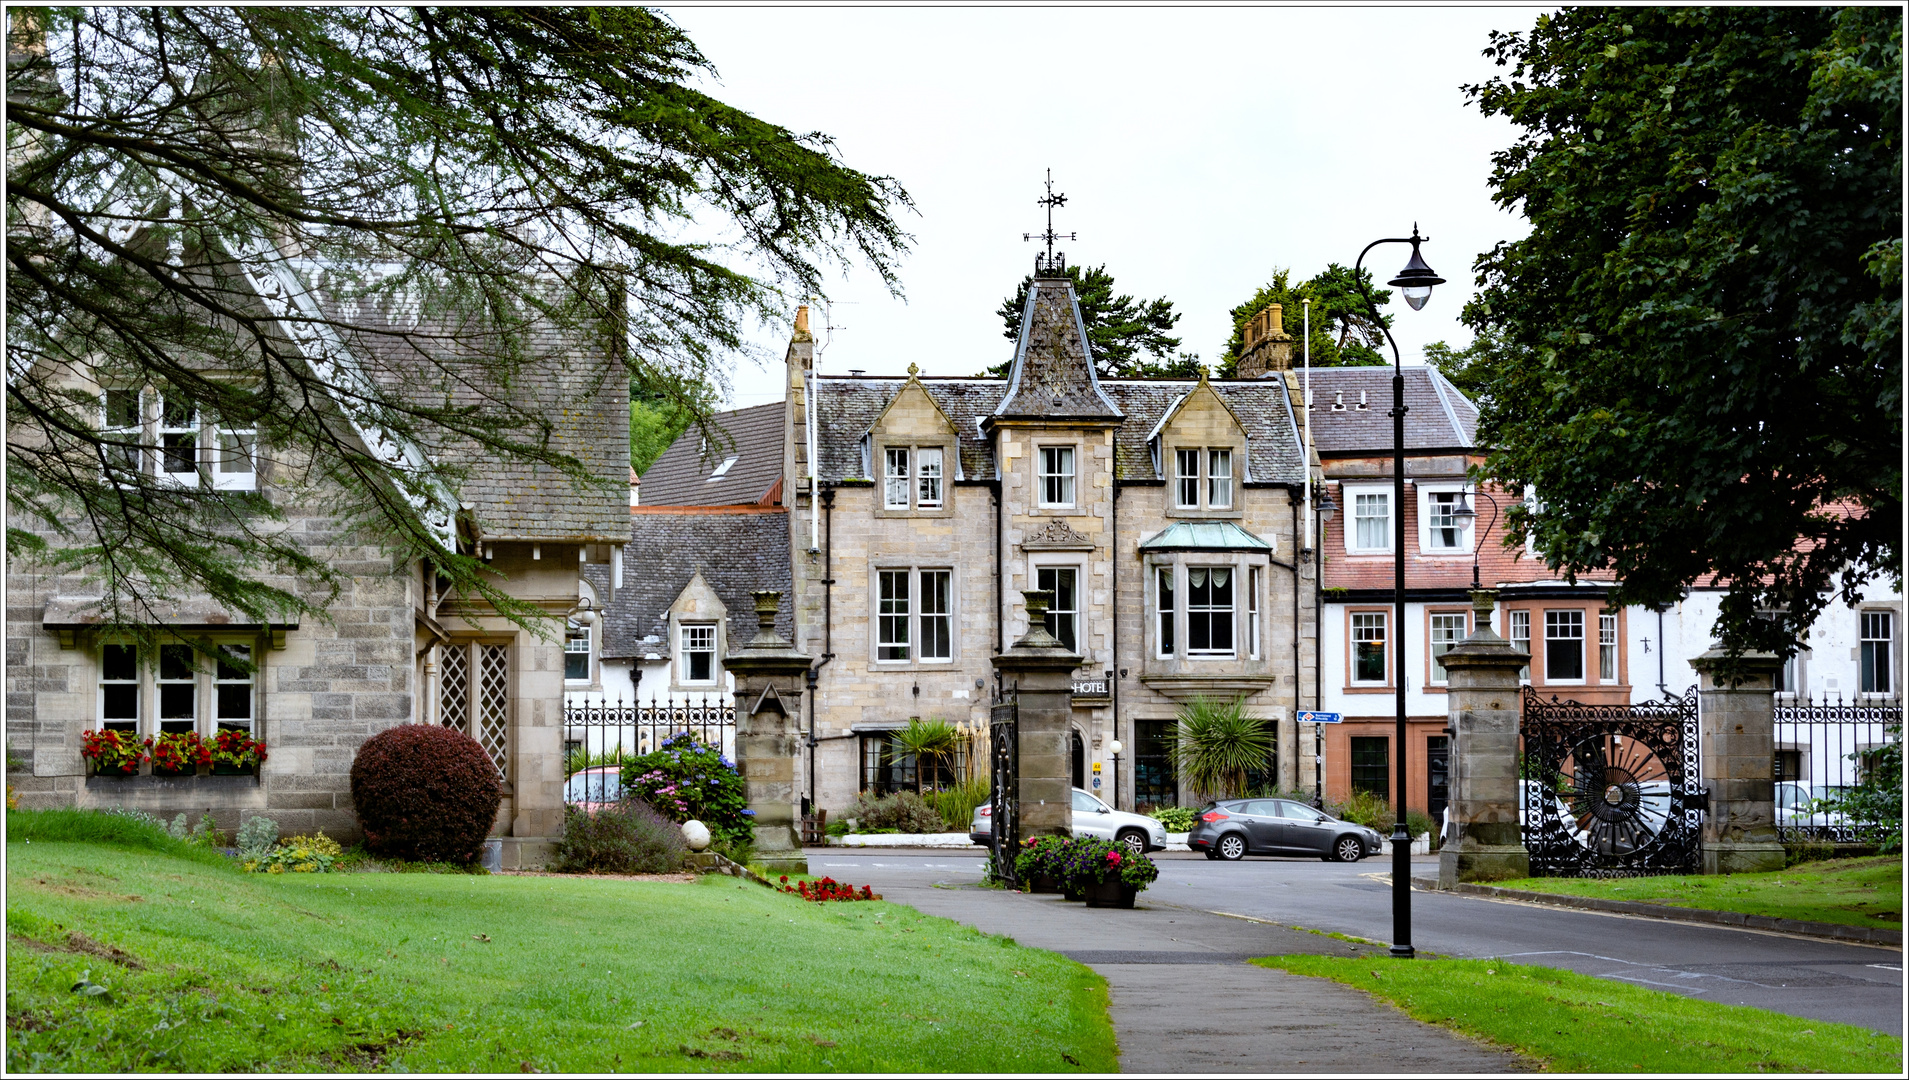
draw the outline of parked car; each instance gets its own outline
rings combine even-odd
[[[1818,798],[1826,798],[1846,792],[1848,788],[1841,786],[1816,786],[1796,781],[1784,781],[1775,784],[1775,816],[1777,824],[1789,827],[1807,827],[1830,828],[1848,826],[1850,822],[1847,814],[1837,811],[1812,811],[1812,805]]]
[[[1142,854],[1166,847],[1166,829],[1158,820],[1146,816],[1114,810],[1086,791],[1075,787],[1072,791],[1072,826],[1075,837],[1093,836],[1121,843],[1136,853]],[[972,817],[969,837],[972,842],[984,846],[992,843],[992,817],[990,804],[984,803],[977,807]]]
[[[1204,852],[1209,859],[1236,861],[1248,855],[1314,856],[1330,861],[1354,862],[1381,851],[1382,837],[1375,830],[1336,818],[1304,804],[1286,799],[1239,799],[1211,803],[1200,811],[1187,838],[1191,850]]]
[[[610,765],[585,768],[572,775],[565,784],[564,797],[567,805],[576,807],[586,813],[592,813],[618,801],[622,798],[621,766]]]

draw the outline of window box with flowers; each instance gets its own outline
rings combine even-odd
[[[210,770],[213,775],[254,775],[267,757],[265,743],[251,738],[249,732],[241,729],[220,729],[210,746]]]
[[[83,730],[81,756],[86,762],[90,775],[107,776],[132,776],[137,774],[148,755],[151,740],[140,740],[132,733],[115,729]]]
[[[177,777],[197,775],[202,767],[212,765],[214,749],[195,732],[162,733],[150,740],[152,767],[154,776]]]

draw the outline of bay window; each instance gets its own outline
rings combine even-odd
[[[1176,638],[1175,633],[1177,618],[1175,583],[1175,569],[1171,566],[1158,568],[1156,572],[1156,619],[1159,656],[1171,657],[1176,651]]]
[[[1233,621],[1233,570],[1228,567],[1187,567],[1188,591],[1188,650],[1189,654],[1230,655],[1234,652]]]
[[[1509,611],[1509,640],[1514,648],[1529,655],[1531,650],[1530,612],[1526,610]],[[1519,678],[1521,682],[1530,683],[1530,666],[1528,662],[1520,668]]]
[[[1545,611],[1545,655],[1544,676],[1546,683],[1565,682],[1580,682],[1584,680],[1584,611],[1576,609]]]

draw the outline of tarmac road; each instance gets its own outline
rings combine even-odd
[[[1903,957],[1899,951],[1704,925],[1561,909],[1476,897],[1417,891],[1413,893],[1413,944],[1422,953],[1514,959],[1802,1017],[1843,1022],[1902,1036],[1904,1000]],[[1296,859],[1252,858],[1236,863],[1212,862],[1192,853],[1155,852],[1162,876],[1145,895],[1146,900],[1389,942],[1392,935],[1389,859],[1342,864]],[[985,867],[982,855],[959,851],[928,853],[896,849],[810,849],[811,872],[881,888],[978,883]],[[1436,873],[1436,857],[1414,859],[1415,873]]]

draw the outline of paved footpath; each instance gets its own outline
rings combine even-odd
[[[1094,909],[1050,895],[1028,895],[978,887],[881,880],[873,875],[885,898],[1035,947],[1059,952],[1091,967],[1108,981],[1123,1073],[1488,1073],[1532,1071],[1534,1062],[1419,1021],[1358,991],[1326,980],[1306,978],[1245,963],[1248,957],[1286,954],[1371,955],[1385,950],[1259,922],[1225,917],[1155,901],[1143,892],[1134,911]]]

